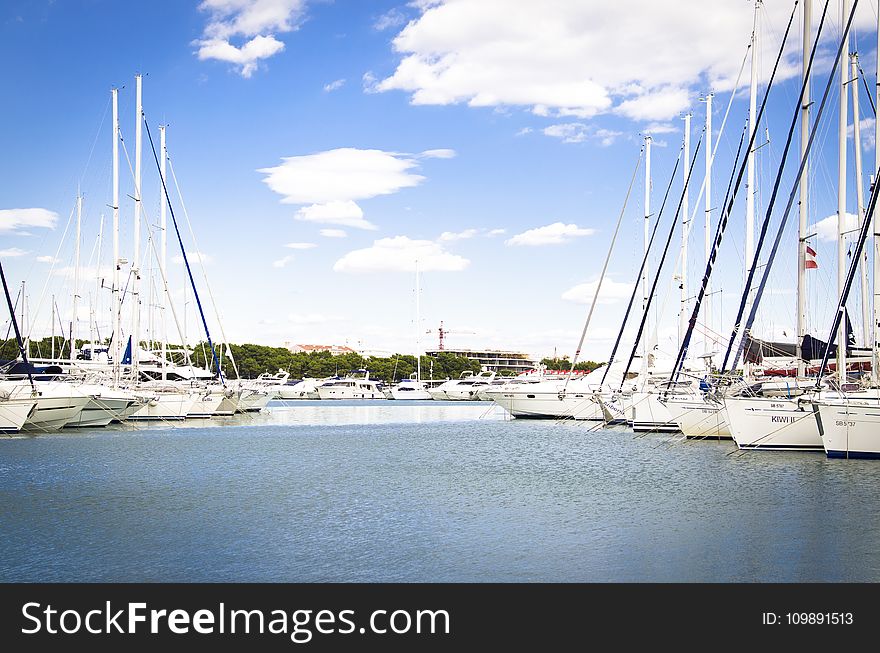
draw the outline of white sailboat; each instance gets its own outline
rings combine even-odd
[[[421,360],[422,354],[421,339],[420,298],[419,263],[416,259],[415,266],[415,309],[416,315],[415,320],[416,342],[416,371],[408,379],[404,379],[398,384],[391,387],[388,393],[390,399],[399,400],[431,400],[432,396],[421,379]]]

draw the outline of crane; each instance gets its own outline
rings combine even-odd
[[[446,336],[453,333],[460,334],[471,334],[475,333],[474,331],[462,330],[457,330],[453,331],[445,329],[443,321],[441,320],[439,327],[436,331],[438,334],[438,351],[444,351],[444,340]],[[425,333],[429,334],[435,331],[432,329],[428,329]]]

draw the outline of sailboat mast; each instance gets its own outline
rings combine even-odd
[[[690,215],[689,210],[689,189],[688,170],[683,168],[684,193],[682,206],[681,237],[680,295],[679,324],[678,340],[680,342],[687,328],[687,316],[686,306],[688,298],[687,289],[687,267],[688,245],[687,238],[689,230]],[[690,131],[692,114],[688,112],[684,117],[684,160],[688,161],[690,157]]]
[[[100,217],[96,260],[95,287],[94,298],[90,300],[90,323],[89,342],[94,345],[97,331],[97,311],[102,284],[101,269],[101,260],[103,244],[104,223],[105,217],[103,212]],[[95,353],[93,348],[92,353]]]
[[[749,266],[752,265],[754,255],[755,189],[755,147],[751,146],[747,154],[746,210],[745,227],[745,263],[744,274],[747,279]],[[757,127],[756,123],[756,107],[758,68],[758,14],[763,0],[755,0],[753,29],[751,45],[751,71],[749,105],[749,134],[750,142],[754,142],[753,135]],[[746,288],[747,296],[746,312],[750,310],[753,300],[753,294],[750,288]]]
[[[837,207],[838,229],[837,252],[837,296],[843,296],[846,273],[846,210],[847,132],[848,112],[846,87],[849,80],[849,71],[841,61],[840,72],[838,127],[838,203]],[[837,347],[837,355],[836,359],[838,378],[842,384],[846,379],[846,355],[847,339],[846,320],[841,320],[836,339]],[[849,35],[846,29],[846,19],[849,12],[849,0],[841,0],[841,24],[845,32],[842,37],[842,51],[849,53]]]
[[[74,265],[73,296],[73,309],[70,328],[70,343],[69,360],[73,363],[76,359],[76,331],[79,291],[80,253],[81,228],[82,210],[82,196],[78,189],[77,198],[77,206]]]
[[[119,161],[118,138],[119,128],[118,105],[118,89],[114,88],[111,90],[112,98],[113,141],[112,150],[113,184],[113,267],[112,300],[113,330],[112,334],[113,354],[113,365],[114,385],[118,385],[120,378],[120,363],[121,359],[120,342],[121,335],[120,330],[121,297],[120,290],[120,267],[119,234]]]
[[[868,219],[864,202],[863,189],[863,175],[861,149],[858,71],[859,67],[858,52],[850,54],[851,70],[850,84],[852,92],[853,114],[853,123],[854,131],[853,135],[858,224],[860,228],[864,220]],[[867,251],[863,251],[859,259],[862,330],[865,345],[870,347],[871,335],[870,308],[868,294],[868,286]]]
[[[416,317],[416,345],[417,375],[417,381],[421,382],[421,368],[420,364],[421,356],[421,336],[420,313],[420,290],[419,267],[418,259],[415,260],[415,295]]]
[[[652,138],[648,134],[645,138],[645,179],[644,214],[644,249],[645,255],[642,276],[643,304],[642,308],[645,312],[649,303],[648,288],[648,262],[647,257],[650,240],[649,230],[650,220],[650,199],[651,177],[651,150]],[[647,336],[642,341],[642,368],[643,376],[647,374],[648,360]],[[647,315],[644,333],[650,333],[650,317]]]
[[[872,378],[875,384],[880,380],[880,352],[878,348],[880,344],[880,282],[880,242],[880,221],[875,210],[872,215],[874,235],[873,280],[873,311],[872,356]],[[880,100],[880,12],[878,12],[877,37],[877,73],[876,98],[875,107]],[[880,139],[880,121],[875,120],[875,158],[874,171],[880,170]],[[876,184],[880,183],[880,179],[875,177],[872,183]]]
[[[140,276],[140,224],[142,199],[141,190],[142,130],[141,126],[142,104],[142,75],[136,74],[136,125],[135,164],[135,206],[133,232],[134,236],[134,251],[132,259],[132,298],[132,333],[131,354],[132,376],[133,380],[137,381],[139,377],[140,323],[140,298],[139,294]]]
[[[712,163],[713,156],[712,141],[712,93],[707,93],[705,97],[706,108],[705,135],[707,145],[705,153],[705,192],[704,199],[705,203],[704,244],[705,259],[707,264],[711,255],[712,244],[711,219],[712,202],[711,197]],[[711,288],[707,285],[705,295],[704,321],[706,334],[705,339],[705,354],[712,350],[711,340],[712,328],[711,293]]]
[[[167,269],[166,265],[167,251],[167,213],[166,202],[162,201],[160,205],[160,228],[161,232],[160,241],[160,267],[162,278],[166,279]],[[165,292],[160,292],[161,298],[160,304],[161,310],[161,331],[162,335],[161,350],[161,360],[162,370],[161,377],[163,381],[167,379],[166,361],[167,351],[167,327],[166,312],[168,299]],[[166,125],[159,126],[161,159],[160,164],[160,174],[162,183],[166,184],[166,161],[167,157],[166,138]]]
[[[803,10],[802,65],[802,77],[804,90],[801,107],[800,142],[800,154],[803,170],[799,185],[798,267],[797,280],[797,320],[796,347],[797,371],[799,378],[806,374],[806,364],[803,358],[802,346],[806,331],[806,268],[808,225],[808,204],[809,194],[808,181],[809,163],[806,159],[810,128],[810,87],[807,80],[811,39],[811,0],[804,0]]]

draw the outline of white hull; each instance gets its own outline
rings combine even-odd
[[[187,419],[202,419],[212,417],[223,401],[225,396],[221,393],[217,393],[207,392],[205,393],[197,393],[192,396],[193,400],[192,406],[186,416]]]
[[[824,449],[817,425],[809,403],[781,397],[726,397],[724,401],[729,429],[739,449],[820,451]]]
[[[311,382],[301,381],[295,384],[280,386],[277,391],[278,398],[286,400],[314,400],[320,398],[317,391],[316,382]]]
[[[402,400],[431,400],[432,396],[424,386],[418,382],[403,382],[390,389],[390,399],[401,401]]]
[[[239,410],[241,395],[241,391],[227,391],[224,395],[219,405],[215,410],[213,414],[215,416],[230,416]]]
[[[688,438],[701,439],[728,439],[732,438],[727,422],[727,415],[723,405],[701,400],[671,398],[669,404],[677,403],[681,409],[675,417],[680,431]]]
[[[37,402],[30,399],[21,398],[17,399],[10,399],[0,400],[0,432],[6,433],[17,432],[21,430],[28,417],[33,413],[37,406]]]
[[[591,392],[568,392],[560,398],[560,390],[517,389],[501,388],[486,393],[491,399],[514,417],[522,419],[568,419],[601,421],[603,417],[601,407]]]
[[[823,401],[813,403],[813,409],[825,452],[830,458],[880,458],[880,400],[867,400]]]
[[[662,396],[662,392],[637,392],[632,394],[632,427],[635,432],[677,432],[679,428],[676,419],[681,410],[676,407],[660,401]]]
[[[267,406],[272,397],[271,393],[257,390],[249,390],[247,389],[242,391],[242,395],[239,403],[238,412],[258,412]]]
[[[608,424],[632,424],[632,407],[629,395],[618,395],[599,395],[598,400],[604,421]]]
[[[32,396],[32,389],[29,383],[9,382],[3,382],[0,387],[8,391],[13,398],[27,399],[36,401],[36,407],[23,425],[22,430],[30,432],[43,432],[59,430],[67,424],[77,418],[89,402],[92,397],[81,392],[72,384],[51,381],[47,382],[36,382],[37,397]]]
[[[125,390],[111,388],[95,384],[85,384],[76,386],[78,390],[90,395],[91,399],[79,415],[68,423],[65,427],[103,427],[114,421],[120,421],[137,411],[137,409],[144,404],[134,394]]]
[[[196,401],[189,393],[183,392],[175,393],[167,392],[152,394],[144,406],[127,419],[132,420],[184,420]]]
[[[386,399],[384,393],[377,388],[372,389],[364,388],[345,388],[333,387],[327,388],[323,387],[319,387],[318,392],[320,400],[353,400]]]

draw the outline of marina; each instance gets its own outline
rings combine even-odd
[[[0,348],[0,583],[879,583],[880,377],[880,11],[868,0],[727,1],[717,3],[559,2],[550,11],[528,2],[430,0],[407,3],[202,0],[146,19],[151,48],[102,41],[107,25],[137,22],[126,2],[98,17],[88,3],[59,3],[0,21],[9,52],[31,41],[62,42],[76,24],[83,36],[56,52],[84,53],[76,74],[34,63],[15,77],[11,114],[0,126],[14,159],[0,164],[0,276],[4,336]],[[62,96],[71,106],[46,119]]]

